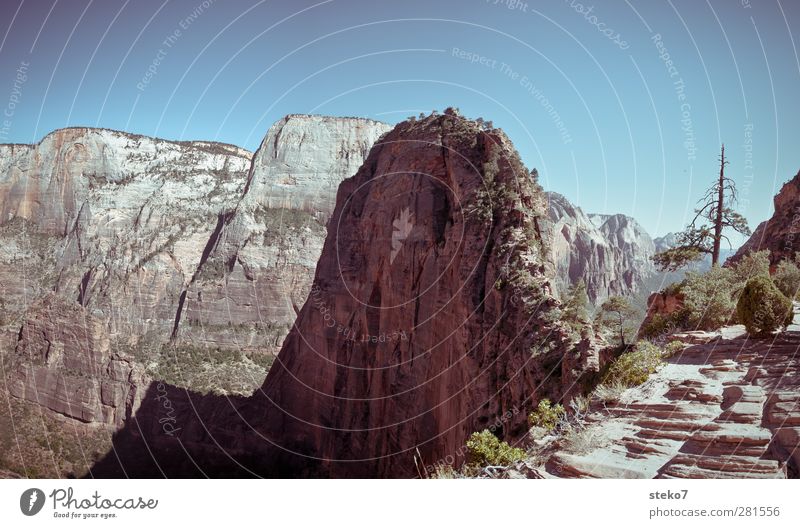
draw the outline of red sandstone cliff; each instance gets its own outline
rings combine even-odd
[[[470,433],[493,426],[501,437],[513,443],[527,433],[526,413],[543,397],[559,398],[582,372],[574,359],[562,380],[562,360],[567,353],[590,362],[590,354],[578,352],[549,312],[556,306],[545,271],[545,256],[538,224],[544,212],[541,191],[532,181],[507,137],[500,130],[483,130],[475,123],[452,114],[402,123],[375,145],[358,173],[341,184],[311,292],[259,394],[250,400],[242,414],[251,418],[257,432],[278,446],[276,467],[293,474],[344,476],[416,476],[415,459],[426,466],[458,454]]]
[[[734,263],[751,251],[770,250],[770,261],[773,266],[778,264],[783,258],[793,259],[796,252],[800,251],[800,171],[792,179],[783,185],[780,191],[774,198],[774,212],[772,217],[759,225],[745,244],[740,247],[736,254],[729,258],[726,264]]]

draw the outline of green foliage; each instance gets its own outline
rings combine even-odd
[[[705,273],[689,272],[681,290],[684,296],[684,307],[686,311],[686,324],[689,329],[715,330],[728,323],[734,313],[736,306],[734,295],[736,283],[736,276],[731,269],[715,266]]]
[[[218,349],[182,344],[180,345],[165,345],[158,350],[157,354],[141,358],[147,366],[147,373],[154,379],[166,382],[175,386],[190,389],[204,394],[211,393],[218,395],[243,395],[248,396],[261,385],[274,359],[267,355],[255,353],[249,356],[239,350]]]
[[[770,252],[767,250],[755,252],[749,252],[741,258],[734,268],[735,282],[741,285],[739,290],[752,278],[759,276],[769,276],[770,258],[769,260]]]
[[[665,250],[654,255],[652,259],[659,270],[664,271],[675,271],[686,266],[691,263],[700,260],[706,252],[696,247],[686,245],[682,245]]]
[[[680,341],[675,340],[670,342],[669,342],[665,348],[663,355],[665,357],[671,357],[678,353],[683,351],[685,347],[684,343]]]
[[[434,479],[455,479],[460,477],[460,474],[450,465],[444,464],[436,465],[433,473],[429,475],[429,478]]]
[[[745,326],[749,334],[753,336],[766,336],[780,327],[790,324],[792,320],[792,303],[774,284],[768,277],[758,276],[748,281],[740,297],[736,308],[739,319]]]
[[[586,286],[582,278],[578,283],[570,287],[566,295],[565,301],[561,309],[562,313],[562,318],[574,331],[578,331],[589,322],[588,306],[589,302]]]
[[[685,308],[669,314],[653,314],[645,324],[641,327],[639,335],[644,338],[649,339],[657,339],[660,337],[688,327],[689,312]]]
[[[472,434],[466,443],[467,453],[467,464],[474,466],[507,466],[525,458],[525,452],[521,449],[511,447],[507,442],[500,441],[490,430],[486,429],[479,433],[477,432]]]
[[[684,281],[672,287],[672,294],[680,293],[684,297],[683,308],[671,314],[654,314],[641,330],[640,335],[650,340],[681,329],[694,330],[715,330],[725,325],[735,322],[743,322],[737,309],[737,301],[746,285],[751,280],[758,277],[769,279],[769,251],[749,252],[732,268],[714,266],[706,273],[688,272]],[[775,283],[783,292],[793,294],[800,286],[800,270],[794,263],[786,261],[781,263],[775,277]]]
[[[626,298],[619,296],[612,296],[605,301],[601,306],[598,315],[598,323],[613,330],[615,334],[619,337],[621,346],[625,346],[625,336],[631,332],[632,330],[627,320],[635,315],[635,310]]]
[[[641,340],[633,348],[625,352],[611,364],[602,381],[604,386],[616,386],[633,387],[644,383],[663,363],[664,352],[655,345],[649,341]]]
[[[787,260],[782,260],[778,265],[773,276],[773,280],[776,286],[784,295],[790,299],[796,298],[800,287],[800,269],[795,262]]]
[[[542,399],[539,403],[536,410],[530,413],[528,417],[528,422],[531,427],[541,427],[549,431],[555,429],[561,419],[565,416],[566,412],[562,404],[553,405],[549,399]]]

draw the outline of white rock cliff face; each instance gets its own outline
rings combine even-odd
[[[162,333],[174,318],[178,297],[194,273],[219,212],[233,208],[244,187],[251,153],[237,147],[207,142],[174,142],[100,129],[72,128],[55,131],[34,146],[0,146],[0,221],[4,242],[17,250],[0,253],[0,267],[5,278],[18,277],[17,281],[5,279],[0,292],[12,311],[21,311],[45,289],[82,304],[95,316],[107,320],[112,333],[136,338],[151,331]]]
[[[135,409],[147,380],[143,369],[124,351],[146,342],[154,348],[169,339],[181,293],[194,275],[219,214],[234,207],[244,188],[252,154],[238,147],[208,142],[174,142],[100,129],[73,128],[54,131],[34,146],[0,145],[0,346],[9,374],[7,382],[11,394],[80,421],[119,427]]]
[[[556,271],[556,283],[562,293],[570,285],[582,279],[586,282],[588,296],[592,302],[598,303],[613,295],[628,295],[636,292],[642,281],[655,274],[655,269],[650,259],[655,252],[655,245],[649,235],[633,218],[623,215],[588,215],[559,194],[551,192],[547,193],[549,221],[545,229],[550,233],[551,255]]]
[[[384,123],[360,118],[336,118],[320,116],[291,115],[273,124],[253,159],[245,192],[233,213],[225,218],[209,245],[210,251],[196,278],[187,290],[176,336],[182,340],[222,346],[279,348],[300,307],[306,300],[326,234],[325,224],[333,208],[339,183],[357,171],[375,141],[392,127]],[[186,330],[200,326],[203,332]]]

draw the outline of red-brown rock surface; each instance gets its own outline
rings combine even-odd
[[[560,326],[547,316],[557,302],[551,297],[538,223],[543,212],[541,191],[533,184],[508,139],[498,130],[483,130],[475,123],[450,114],[402,123],[376,144],[356,176],[342,182],[311,292],[260,393],[250,399],[242,415],[250,416],[257,432],[278,445],[276,467],[297,474],[344,476],[415,476],[419,468],[453,456],[461,463],[461,449],[470,433],[493,426],[504,439],[513,443],[527,434],[526,413],[542,397],[559,398],[569,387],[562,384],[561,359],[574,347]]]
[[[800,171],[791,180],[784,184],[780,191],[774,198],[774,213],[772,217],[758,226],[746,243],[740,247],[736,254],[729,258],[726,264],[735,263],[746,254],[753,251],[770,250],[770,261],[773,266],[785,258],[794,259],[796,252],[800,251]]]
[[[756,340],[747,337],[742,326],[723,328],[715,339],[703,344],[691,345],[667,360],[667,364],[642,385],[625,391],[618,401],[595,406],[580,430],[571,437],[564,438],[539,470],[543,476],[614,478],[797,478],[800,470],[800,406],[797,399],[800,382],[800,326],[791,325],[788,330],[770,339]]]
[[[685,297],[681,292],[668,288],[663,291],[654,292],[649,295],[647,302],[647,311],[644,320],[639,328],[646,328],[657,317],[663,317],[671,315],[683,309]]]
[[[27,312],[14,353],[8,365],[15,367],[9,377],[9,391],[14,396],[37,404],[47,410],[85,423],[100,424],[120,428],[138,407],[147,383],[142,369],[130,358],[111,351],[109,337],[104,322],[93,317],[82,306],[51,295],[41,300]]]

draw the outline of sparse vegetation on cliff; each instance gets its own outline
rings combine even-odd
[[[641,340],[631,349],[626,351],[612,363],[603,379],[603,384],[609,386],[620,385],[626,387],[632,387],[643,384],[663,363],[664,352],[650,341]]]
[[[798,295],[800,288],[800,268],[796,265],[797,257],[795,257],[795,261],[783,260],[777,266],[773,279],[777,288],[789,299],[795,299]]]
[[[201,393],[212,393],[218,395],[249,395],[261,385],[272,362],[272,358],[257,354],[248,355],[238,350],[212,348],[187,345],[164,345],[155,356],[150,357],[146,360],[147,372],[154,379]]]
[[[562,404],[557,404],[553,405],[549,399],[542,399],[535,410],[528,415],[528,422],[530,427],[540,427],[548,431],[555,429],[559,422],[564,416],[566,412]]]
[[[512,447],[507,443],[498,439],[492,432],[487,429],[480,432],[473,433],[467,441],[466,445],[467,451],[467,464],[474,467],[497,466],[506,466],[523,459],[526,456],[524,450]]]

